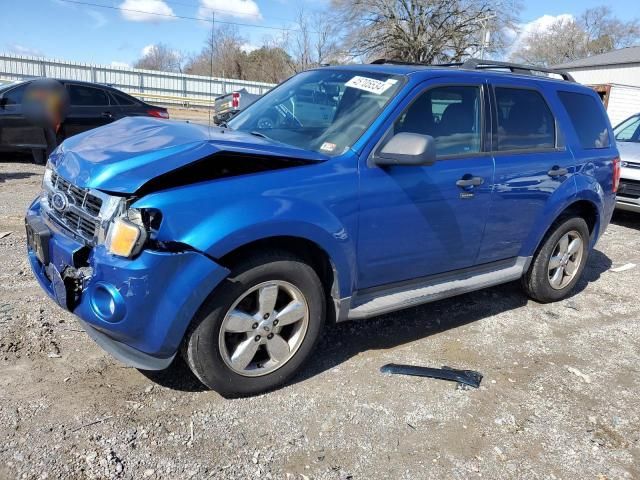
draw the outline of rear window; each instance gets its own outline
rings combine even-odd
[[[73,106],[98,106],[109,105],[109,101],[105,92],[101,89],[76,85],[70,85],[69,88],[70,104]]]
[[[534,90],[496,87],[495,92],[497,107],[497,121],[498,125],[497,140],[499,151],[520,150],[532,150],[554,148],[556,143],[555,119],[542,95]]]
[[[566,110],[571,120],[580,142],[582,148],[589,149],[606,148],[610,146],[609,132],[606,119],[601,106],[596,99],[590,95],[572,92],[560,91],[558,95]]]

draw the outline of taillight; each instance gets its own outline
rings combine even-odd
[[[147,110],[147,114],[151,116],[156,118],[169,119],[169,115],[167,111],[163,110],[153,109],[149,109],[151,110]]]
[[[613,192],[616,193],[618,189],[620,181],[621,175],[621,169],[620,158],[615,158],[613,161]]]
[[[232,95],[232,108],[239,108],[240,98],[240,93],[238,92],[233,92]]]

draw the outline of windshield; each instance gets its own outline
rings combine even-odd
[[[280,85],[233,118],[228,124],[229,128],[249,133],[301,148],[313,150],[330,155],[339,155],[352,146],[379,115],[389,101],[400,90],[402,77],[388,74],[325,69],[302,72]]]
[[[623,142],[640,142],[640,115],[636,115],[631,117],[624,121],[620,124],[614,129],[614,133],[616,141]]]

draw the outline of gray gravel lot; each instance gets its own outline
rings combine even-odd
[[[310,364],[293,383],[275,392],[249,399],[227,400],[203,388],[180,361],[165,372],[150,374],[122,366],[104,353],[84,333],[72,315],[55,305],[39,288],[26,263],[22,213],[39,188],[42,169],[18,158],[0,160],[0,238],[0,266],[0,478],[120,478],[427,479],[508,478],[531,479],[640,479],[640,216],[618,215],[592,255],[575,296],[557,304],[541,305],[527,299],[514,283],[385,316],[367,322],[340,324],[329,329]],[[453,383],[423,378],[381,375],[378,368],[389,362],[476,369],[485,375],[479,390],[459,390]],[[619,273],[609,270],[631,262],[639,266]]]

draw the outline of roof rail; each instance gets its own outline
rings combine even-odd
[[[568,72],[561,70],[522,64],[489,60],[474,59],[474,58],[462,62],[458,62],[438,64],[429,64],[408,62],[396,60],[380,58],[370,63],[373,64],[410,65],[415,65],[437,67],[456,67],[467,70],[478,70],[485,69],[489,70],[502,69],[506,69],[513,73],[528,75],[535,75],[535,72],[551,74],[560,76],[565,81],[575,82],[575,80]]]
[[[476,59],[472,58],[464,62],[459,68],[472,70],[483,69],[507,69],[514,73],[529,75],[533,75],[537,72],[558,75],[565,81],[575,82],[575,79],[567,72],[563,70],[552,69],[548,68],[529,65],[497,61]]]

